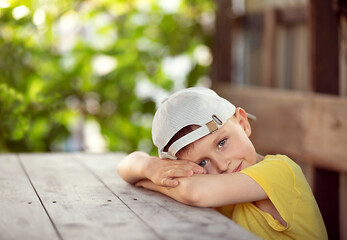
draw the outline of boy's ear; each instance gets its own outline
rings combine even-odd
[[[248,137],[251,135],[251,127],[248,120],[246,111],[243,109],[239,107],[237,108],[236,109],[235,116],[240,125],[244,130]]]

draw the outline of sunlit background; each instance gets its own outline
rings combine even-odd
[[[214,45],[217,2],[213,0],[65,0],[0,0],[0,152],[83,151],[93,152],[142,150],[152,154],[157,154],[151,140],[151,122],[156,108],[161,101],[173,91],[190,86],[211,86],[211,73],[213,58],[212,47],[223,50],[223,46]],[[232,9],[227,12],[232,30],[231,67],[231,77],[234,84],[259,86],[273,74],[273,87],[303,91],[309,90],[308,65],[308,43],[307,24],[304,20],[293,25],[277,24],[274,72],[265,72],[268,54],[265,42],[264,26],[257,16],[269,8],[299,7],[302,11],[307,4],[308,0],[230,0]]]
[[[91,152],[120,151],[130,152],[137,149],[155,154],[151,139],[151,121],[157,105],[172,91],[190,86],[200,85],[210,87],[209,71],[212,60],[211,49],[211,38],[214,32],[215,6],[213,1],[205,0],[186,1],[180,0],[161,1],[141,0],[116,1],[112,0],[89,0],[81,1],[61,0],[57,1],[39,0],[0,0],[0,152],[57,151],[87,151]]]

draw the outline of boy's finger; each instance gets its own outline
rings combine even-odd
[[[176,169],[177,173],[182,174],[182,177],[188,176],[192,176],[194,174],[202,174],[204,172],[204,168],[203,168],[200,166],[186,166],[182,169]]]
[[[147,180],[140,180],[142,181],[138,181],[135,185],[137,187],[144,187],[144,185]]]
[[[187,165],[194,166],[200,166],[198,164],[190,160],[178,160],[180,161],[175,160],[176,163],[179,164]]]
[[[177,164],[187,166],[193,166],[191,167],[200,166],[194,162],[186,160],[180,160],[175,162],[177,162]]]
[[[170,187],[177,187],[179,183],[178,180],[172,179],[164,179],[163,184],[163,186]]]
[[[146,189],[155,191],[156,189],[156,185],[152,182],[149,180],[142,180],[138,182],[134,185],[137,187],[141,187],[146,188]]]
[[[188,177],[193,175],[194,173],[194,171],[190,169],[172,169],[167,172],[166,177],[170,178],[177,177]]]
[[[193,170],[194,173],[197,174],[203,174],[204,172],[204,168],[203,168],[199,166],[198,167],[194,167]]]

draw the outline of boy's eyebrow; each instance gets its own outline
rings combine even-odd
[[[215,146],[219,143],[220,139],[220,135],[222,135],[225,131],[225,130],[223,127],[219,129],[218,130],[211,134],[211,136],[215,135],[213,141],[212,140],[213,146]]]
[[[212,147],[215,147],[219,142],[222,134],[226,131],[228,130],[225,128],[223,128],[224,126],[220,128],[214,132],[208,135],[205,136],[213,136],[213,138],[211,142],[210,142],[212,145]],[[206,160],[208,158],[204,156],[202,156],[194,160],[192,161],[199,164],[202,160]]]
[[[222,130],[221,128],[207,136],[214,136],[212,141],[208,143],[211,143],[212,145],[212,147],[214,147],[219,143],[220,139],[220,135],[224,133],[223,128]],[[204,156],[202,156],[197,159],[193,161],[199,164],[202,160],[206,160],[208,158]]]

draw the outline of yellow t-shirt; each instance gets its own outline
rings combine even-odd
[[[243,173],[249,176],[257,182],[264,190],[282,217],[288,225],[285,227],[278,221],[274,219],[271,215],[259,209],[252,203],[246,203],[221,207],[216,209],[220,212],[233,220],[240,225],[264,239],[311,239],[328,239],[324,223],[320,211],[310,188],[299,166],[285,155],[267,155],[264,160],[256,164],[241,171]]]

